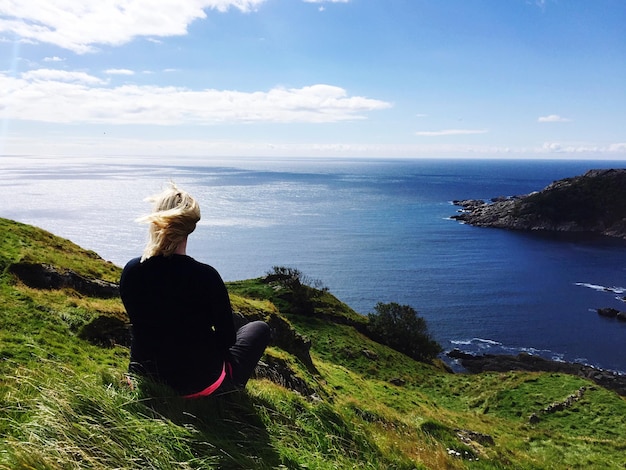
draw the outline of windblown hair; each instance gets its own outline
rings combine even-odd
[[[136,219],[140,222],[149,223],[149,240],[144,250],[141,260],[142,262],[151,257],[159,255],[170,256],[175,252],[179,244],[185,240],[187,236],[195,230],[197,222],[201,219],[200,208],[196,200],[186,192],[178,189],[174,183],[170,183],[170,187],[159,194],[148,198],[145,200],[153,203],[153,212],[149,215]]]

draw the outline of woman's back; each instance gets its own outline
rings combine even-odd
[[[182,393],[200,389],[218,376],[230,346],[235,342],[235,331],[230,304],[225,286],[216,270],[185,255],[173,255],[168,257],[154,256],[142,262],[137,258],[130,261],[124,269],[120,283],[120,292],[132,324],[131,362],[141,366],[144,372],[161,380]]]

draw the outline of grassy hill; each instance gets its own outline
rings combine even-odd
[[[15,274],[15,264],[44,265],[58,273],[72,273],[85,278],[116,282],[121,270],[97,255],[42,230],[0,218],[0,469],[181,469],[204,468],[243,469],[353,469],[474,469],[611,469],[626,468],[626,399],[579,377],[553,373],[508,372],[473,375],[448,373],[441,365],[419,363],[362,335],[359,324],[366,321],[326,291],[313,289],[309,309],[301,309],[294,296],[260,278],[228,284],[234,309],[246,317],[267,319],[284,339],[269,347],[258,377],[250,381],[246,393],[189,402],[172,396],[167,390],[146,382],[131,389],[124,378],[129,354],[119,335],[101,336],[92,334],[96,324],[122,330],[126,315],[117,297],[95,297],[68,286],[52,289],[30,287]]]

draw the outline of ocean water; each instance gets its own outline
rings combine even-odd
[[[188,244],[189,254],[216,267],[227,281],[261,276],[278,264],[297,268],[311,278],[321,280],[336,296],[364,315],[372,311],[377,302],[396,302],[413,306],[427,321],[432,334],[446,350],[457,347],[467,352],[512,353],[526,351],[552,359],[581,362],[626,373],[626,323],[598,316],[594,309],[609,306],[626,311],[626,243],[616,240],[567,238],[468,226],[449,219],[457,210],[451,200],[523,194],[543,188],[554,180],[581,174],[592,168],[624,167],[625,162],[605,161],[278,159],[274,160],[236,159],[178,159],[165,162],[149,159],[97,159],[0,157],[0,216],[36,225],[69,239],[119,265],[142,252],[147,228],[133,221],[151,209],[142,199],[161,190],[170,180],[192,193],[201,203],[203,218]]]

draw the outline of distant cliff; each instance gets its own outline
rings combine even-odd
[[[626,239],[626,169],[610,169],[606,170],[591,170],[583,175],[564,179],[554,182],[542,190],[526,195],[495,198],[488,202],[481,200],[457,200],[452,202],[463,208],[460,213],[451,218],[473,225],[519,230],[590,233]]]

